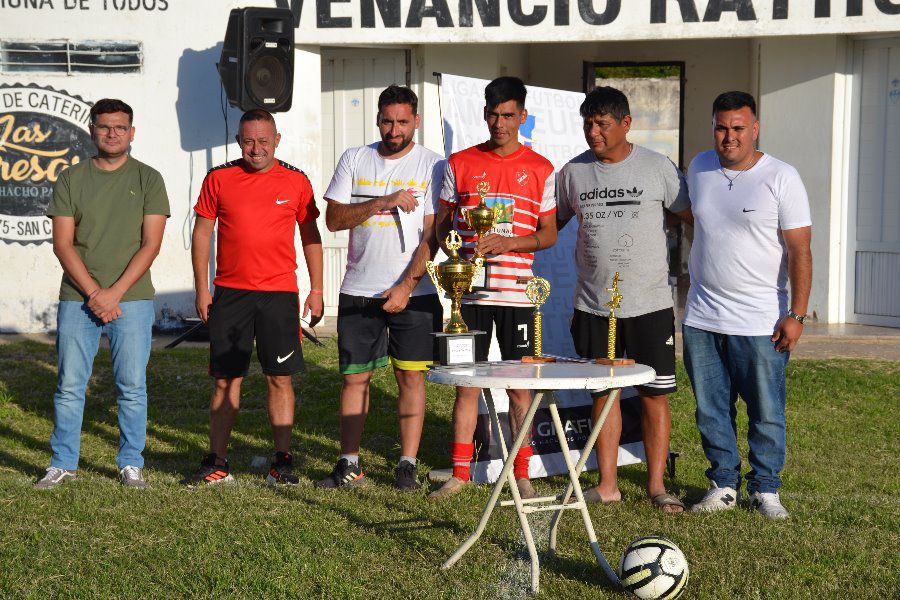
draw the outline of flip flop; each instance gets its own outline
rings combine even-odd
[[[613,500],[605,501],[595,487],[592,487],[582,491],[583,495],[586,504],[613,504],[621,501],[621,496],[619,500]],[[567,503],[571,504],[577,501],[574,493],[569,499]]]
[[[651,504],[655,507],[666,513],[677,514],[685,511],[685,505],[675,496],[667,492],[658,494],[650,498]],[[682,510],[665,510],[669,506],[678,507]]]

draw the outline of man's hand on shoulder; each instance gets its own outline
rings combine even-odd
[[[324,313],[324,300],[321,290],[316,290],[309,293],[305,299],[302,316],[305,320],[309,314],[308,322],[310,327],[315,327],[323,317]]]
[[[207,323],[209,316],[209,310],[212,303],[212,297],[208,290],[204,289],[198,289],[195,296],[195,306],[198,316],[203,323]]]
[[[418,205],[418,201],[414,195],[409,191],[405,190],[399,190],[383,197],[382,198],[384,205],[382,210],[389,210],[392,208],[397,207],[405,213],[410,213],[414,212]]]
[[[123,294],[118,293],[114,288],[101,288],[92,294],[87,303],[89,309],[100,319],[105,323],[109,323],[119,317],[122,313],[119,303]]]
[[[385,312],[392,313],[399,313],[405,309],[408,303],[412,290],[407,283],[403,281],[385,291],[382,296],[386,299],[382,307]]]
[[[803,332],[803,324],[797,320],[788,316],[784,316],[779,323],[770,341],[776,342],[776,351],[781,352],[789,352],[793,351]]]

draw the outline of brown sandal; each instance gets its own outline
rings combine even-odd
[[[667,492],[664,493],[658,494],[650,498],[651,504],[663,512],[675,514],[685,512],[685,505],[675,496]],[[666,508],[671,506],[680,508],[680,510],[666,510]]]

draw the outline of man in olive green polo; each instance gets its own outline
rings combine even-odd
[[[47,214],[53,221],[53,249],[63,269],[58,311],[57,342],[59,375],[54,400],[54,427],[50,442],[53,457],[45,475],[34,487],[48,490],[76,477],[86,390],[102,331],[110,340],[113,374],[118,392],[118,417],[120,429],[117,463],[121,481],[127,487],[143,488],[147,485],[142,474],[147,418],[146,368],[149,360],[152,325],[154,321],[154,291],[149,270],[160,249],[170,205],[160,173],[128,155],[135,133],[132,108],[120,100],[102,99],[91,108],[90,132],[98,153],[90,159],[71,166],[58,178]]]

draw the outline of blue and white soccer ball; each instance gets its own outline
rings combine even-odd
[[[645,536],[632,541],[623,553],[619,567],[619,576],[623,587],[626,591],[643,600],[673,600],[681,595],[685,588],[689,575],[688,564],[684,555],[678,547],[671,541],[658,536]]]

